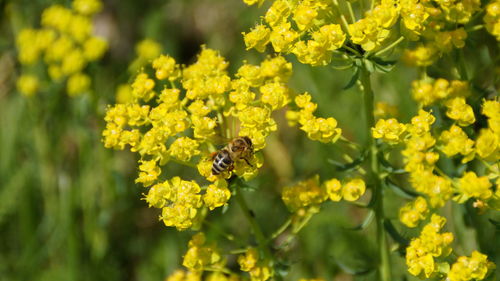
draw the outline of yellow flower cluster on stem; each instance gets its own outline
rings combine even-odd
[[[278,128],[272,113],[283,108],[289,103],[291,92],[286,83],[292,72],[291,64],[281,56],[269,57],[258,66],[244,62],[232,79],[227,72],[228,63],[217,51],[203,47],[196,62],[187,66],[178,65],[173,58],[167,55],[158,55],[137,75],[130,85],[130,98],[124,102],[108,107],[105,118],[106,128],[103,132],[103,140],[105,147],[117,149],[128,149],[139,154],[139,174],[136,181],[149,189],[144,198],[151,207],[162,209],[161,219],[167,225],[182,230],[199,226],[207,211],[225,206],[231,197],[231,191],[226,180],[235,175],[247,180],[255,176],[264,162],[260,151],[266,146],[266,137]],[[217,175],[212,174],[213,155],[217,153],[217,137],[231,138],[246,136],[251,140],[254,153],[250,153],[243,158],[233,158],[230,166]],[[317,118],[310,114],[304,126],[311,138],[325,142],[332,142],[341,135],[333,118]],[[198,173],[212,183],[206,185],[177,177],[166,177],[163,172],[169,161],[197,169]]]
[[[337,202],[343,199],[347,201],[356,201],[365,193],[366,189],[365,183],[361,178],[356,178],[346,181],[343,185],[338,179],[332,178],[320,184],[319,177],[317,175],[306,180],[298,182],[297,184],[285,187],[282,192],[282,199],[289,209],[293,212],[297,212],[303,209],[311,208],[315,209],[319,208],[320,204],[324,202],[328,199],[332,201]]]
[[[28,28],[21,30],[17,36],[16,44],[18,49],[18,58],[23,66],[23,73],[18,82],[18,88],[20,92],[28,96],[32,95],[38,91],[37,75],[29,74],[36,69],[36,63],[42,60],[47,70],[49,77],[54,81],[65,81],[67,93],[71,96],[79,95],[89,90],[91,81],[90,77],[85,72],[86,66],[91,62],[99,60],[108,48],[108,43],[103,39],[92,34],[93,25],[92,21],[93,15],[102,9],[102,3],[98,0],[74,0],[72,9],[59,5],[52,5],[44,10],[41,17],[41,28],[37,29]]]
[[[296,96],[294,101],[295,101],[296,106],[301,110],[297,111],[288,110],[286,115],[290,125],[294,125],[298,123],[301,125],[300,129],[304,131],[311,140],[316,140],[325,143],[335,143],[341,136],[342,130],[338,128],[336,119],[332,117],[325,118],[317,117],[313,114],[318,105],[312,102],[310,94],[306,92],[306,93]]]
[[[433,214],[429,223],[425,225],[419,237],[412,239],[406,251],[406,262],[408,267],[408,271],[413,275],[423,278],[429,278],[439,273],[440,268],[438,259],[447,257],[451,252],[450,245],[454,238],[452,233],[449,232],[441,233],[441,231],[446,222],[446,218]]]

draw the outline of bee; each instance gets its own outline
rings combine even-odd
[[[233,170],[234,162],[240,159],[245,160],[248,165],[252,166],[249,162],[247,158],[253,153],[253,145],[251,139],[246,136],[235,138],[224,147],[213,155],[212,174],[214,175],[218,175],[226,170]]]

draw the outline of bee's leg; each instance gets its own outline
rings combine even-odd
[[[227,169],[227,171],[232,172],[230,171],[234,170],[234,164],[231,164]]]
[[[252,167],[254,166],[247,160],[249,159],[243,158],[248,165]]]

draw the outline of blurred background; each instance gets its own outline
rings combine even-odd
[[[135,45],[143,39],[153,39],[160,43],[163,51],[185,64],[193,63],[202,43],[220,51],[231,63],[231,74],[246,60],[257,63],[267,55],[245,50],[241,33],[260,21],[265,7],[246,7],[240,0],[152,0],[136,1],[104,0],[102,12],[96,15],[94,23],[95,34],[106,38],[110,44],[108,52],[100,61],[91,63],[86,71],[92,77],[92,91],[75,99],[57,90],[49,90],[29,98],[22,96],[16,89],[16,80],[21,71],[14,40],[22,28],[39,27],[41,11],[52,4],[70,5],[72,1],[26,0],[0,0],[0,280],[162,280],[180,266],[192,231],[179,232],[163,225],[158,219],[158,209],[149,209],[141,197],[145,190],[134,182],[137,172],[136,155],[126,151],[112,151],[104,148],[101,141],[106,105],[114,103],[118,85],[129,82],[132,74],[128,69],[136,56]],[[347,229],[361,222],[366,214],[364,210],[344,204],[327,203],[286,251],[290,258],[282,269],[289,272],[287,280],[318,277],[334,280],[373,280],[373,270],[377,263],[372,228],[355,232]],[[265,232],[269,234],[287,219],[288,213],[280,198],[281,187],[317,174],[323,179],[338,176],[329,160],[340,160],[340,150],[348,148],[341,146],[329,146],[307,140],[296,128],[288,128],[282,111],[276,116],[282,129],[270,137],[265,153],[266,161],[261,175],[249,184],[258,188],[245,194]],[[319,105],[318,115],[335,117],[347,138],[360,142],[364,141],[360,93],[354,88],[342,90],[353,74],[349,71],[341,71],[328,67],[311,68],[297,63],[290,57],[295,66],[291,86],[297,93],[309,91]],[[417,75],[412,69],[397,65],[396,70],[374,81],[378,99],[397,107],[399,119],[407,121],[416,111],[409,94],[410,83]],[[231,233],[244,242],[254,242],[238,206],[230,204],[226,214],[216,210],[208,216],[209,225],[205,229],[208,237],[219,242],[221,248],[231,250],[238,246],[222,238],[222,232]],[[195,170],[185,170],[181,166],[169,165],[165,174],[192,177]],[[402,280],[405,270],[404,260],[394,251],[393,258],[396,275]],[[465,244],[474,248],[475,239],[464,236]],[[397,209],[403,202],[393,200],[387,208]],[[229,267],[238,268],[231,257],[228,261]],[[474,236],[464,228],[464,235]]]

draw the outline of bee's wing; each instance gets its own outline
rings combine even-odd
[[[208,141],[211,143],[218,146],[224,146],[228,144],[231,140],[232,139],[219,135],[214,135],[210,137],[209,136]]]

